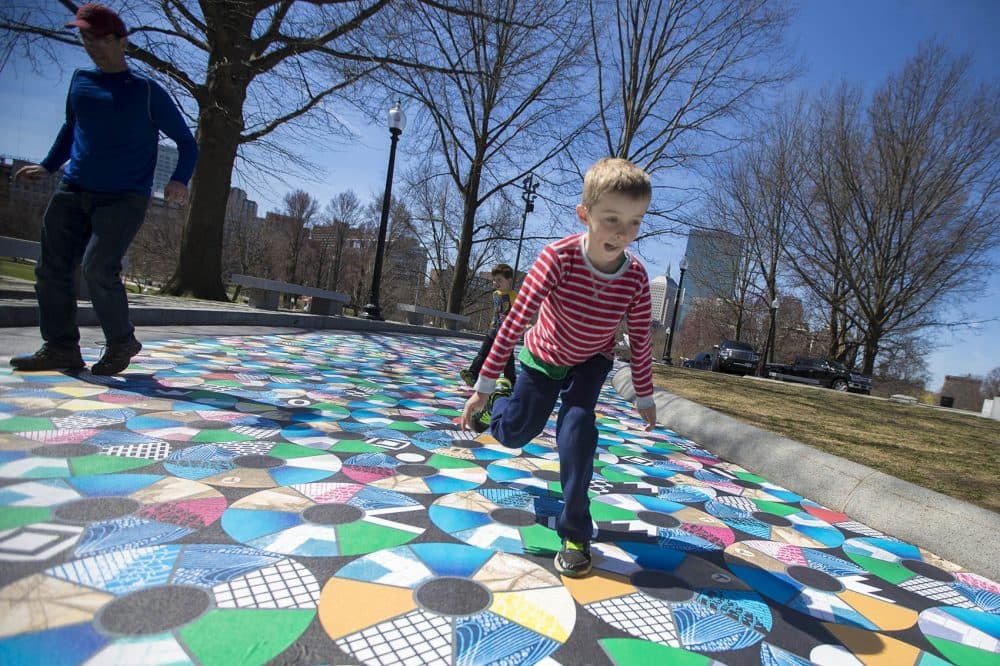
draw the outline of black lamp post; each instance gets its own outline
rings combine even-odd
[[[758,376],[767,377],[766,366],[767,362],[773,362],[773,353],[776,313],[779,306],[779,299],[775,296],[770,305],[770,322],[768,334],[763,352],[761,355],[758,367]],[[770,361],[767,359],[770,353]]]
[[[388,124],[391,137],[391,142],[388,166],[377,242],[375,259],[370,292],[369,301],[362,316],[367,319],[382,321],[383,317],[379,306],[380,292],[380,287],[385,241],[391,200],[391,192],[397,143],[400,135],[405,127],[405,116],[400,107],[400,102],[398,101],[388,112]]]
[[[527,214],[534,210],[534,201],[537,196],[536,193],[540,183],[535,179],[533,173],[529,173],[522,181],[522,198],[525,203],[514,266],[513,265],[514,273],[512,288],[516,287],[517,281],[518,269],[524,234]]]
[[[683,283],[687,265],[686,256],[681,258],[680,267],[680,275],[678,285],[676,292],[671,322],[663,356],[663,362],[668,365],[672,365],[671,351],[673,338],[676,327],[676,321],[678,312],[679,304],[683,294]]]

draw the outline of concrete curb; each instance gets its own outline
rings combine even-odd
[[[658,422],[693,440],[709,451],[769,479],[779,480],[781,485],[829,508],[846,513],[853,519],[905,541],[919,546],[993,580],[1000,580],[1000,514],[944,495],[742,422],[657,388],[654,395]],[[613,376],[612,383],[619,395],[632,402],[635,398],[630,369],[625,366]]]
[[[372,321],[358,317],[317,315],[305,313],[234,309],[228,310],[199,307],[175,308],[130,304],[129,315],[134,326],[202,326],[207,325],[230,326],[268,326],[307,329],[329,329],[407,333],[477,339],[483,339],[482,334],[388,321]],[[39,319],[37,303],[0,306],[0,321],[3,327],[37,327]],[[99,321],[90,303],[78,307],[77,320],[78,326],[100,326]]]

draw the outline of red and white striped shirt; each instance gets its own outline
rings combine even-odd
[[[633,383],[639,407],[652,406],[651,303],[648,276],[641,262],[630,254],[621,268],[614,274],[604,274],[592,266],[584,251],[584,234],[575,234],[545,246],[524,280],[516,300],[500,328],[488,357],[483,365],[475,390],[486,393],[492,392],[515,345],[537,312],[539,321],[525,334],[525,345],[536,358],[550,364],[567,367],[578,365],[599,353],[613,359],[616,329],[623,318],[627,319]]]

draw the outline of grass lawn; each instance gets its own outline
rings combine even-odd
[[[731,375],[658,365],[654,366],[654,383],[662,389],[753,425],[947,495],[996,511],[1000,509],[1000,422],[970,414],[915,405],[904,405],[864,396],[802,386],[790,383],[757,380]]]
[[[9,259],[0,259],[0,276],[5,276],[27,280],[34,283],[35,279],[34,271],[35,267],[35,263],[26,263],[16,262]],[[125,284],[126,290],[130,293],[140,293],[140,289],[137,285],[127,282]]]
[[[6,259],[0,259],[0,275],[28,280],[34,282],[35,278],[34,273],[35,263],[21,263]]]

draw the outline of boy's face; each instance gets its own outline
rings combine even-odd
[[[580,221],[587,227],[586,240],[587,256],[595,267],[605,272],[612,272],[619,267],[626,248],[634,241],[638,234],[642,219],[650,203],[650,197],[635,197],[618,192],[608,192],[601,196],[596,203],[589,207],[579,204],[576,209]]]
[[[502,274],[498,273],[494,273],[492,277],[493,284],[495,289],[501,291],[505,291],[510,289],[511,280]]]

